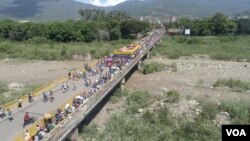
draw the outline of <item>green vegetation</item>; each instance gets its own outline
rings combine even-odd
[[[206,102],[202,102],[200,106],[201,106],[202,110],[200,114],[195,116],[195,118],[191,121],[184,116],[178,118],[173,116],[167,107],[162,106],[161,108],[158,108],[153,111],[147,110],[148,108],[157,98],[153,98],[149,93],[141,92],[136,92],[129,94],[127,99],[127,103],[126,110],[122,113],[116,114],[112,116],[106,125],[105,130],[96,130],[99,128],[95,125],[91,125],[83,130],[83,138],[86,140],[90,140],[94,139],[98,141],[101,140],[115,140],[120,141],[141,140],[145,141],[168,140],[181,140],[186,141],[201,140],[212,141],[221,139],[221,130],[219,126],[214,122],[216,115],[221,112],[225,112],[229,113],[229,117],[232,124],[248,124],[250,121],[250,111],[249,109],[250,105],[248,101],[227,101],[223,102],[219,105],[214,104]],[[137,110],[140,108],[143,108],[143,113],[138,114]]]
[[[111,11],[107,13],[105,11],[93,9],[93,10],[86,9],[79,12],[82,16],[84,20],[71,20],[62,22],[54,21],[55,22],[41,23],[28,22],[22,23],[9,20],[4,20],[0,21],[0,58],[4,58],[8,57],[13,58],[38,59],[47,60],[54,60],[71,59],[72,52],[89,53],[95,58],[99,58],[110,53],[115,49],[131,42],[128,39],[135,39],[138,33],[145,35],[150,29],[149,23],[133,19],[124,12],[116,11]]]
[[[249,106],[250,108],[250,103],[246,101],[236,101],[234,102],[230,101],[226,101],[222,103],[219,107],[222,111],[228,112],[230,116],[232,119],[232,124],[249,124],[250,122],[250,111]]]
[[[24,86],[24,88],[20,88],[20,90],[10,90],[7,85],[8,84],[6,84],[2,82],[0,84],[0,105],[3,105],[7,103],[16,99],[17,101],[18,97],[25,95],[29,94],[28,93],[36,88],[38,88],[38,85],[36,85]]]
[[[166,95],[168,99],[169,102],[172,103],[176,103],[180,101],[180,95],[177,91],[171,90],[173,91],[164,92],[164,95]]]
[[[151,102],[152,96],[149,94],[151,93],[138,91],[136,92],[131,93],[129,97],[127,98],[127,102],[128,108],[126,109],[126,113],[129,114],[135,113],[138,112],[139,107],[140,108],[144,108],[148,106],[152,101]]]
[[[177,64],[176,63],[172,63],[169,67],[171,68],[173,72],[177,72],[178,71]]]
[[[250,36],[218,36],[196,37],[189,37],[177,36],[175,37],[165,36],[159,46],[153,50],[155,55],[161,55],[166,56],[169,58],[173,58],[175,59],[180,57],[181,56],[191,56],[195,54],[206,54],[210,56],[211,58],[221,60],[230,60],[241,61],[243,60],[250,61],[250,45],[249,47],[250,41]]]
[[[219,35],[223,35],[242,34],[249,34],[250,24],[249,26],[250,19],[246,19],[242,20],[243,19],[238,20],[230,19],[225,15],[222,13],[216,13],[214,16],[210,17],[206,17],[202,19],[196,19],[182,18],[178,20],[175,22],[168,23],[166,24],[166,28],[180,28],[191,29],[191,35],[196,36],[202,36]]]
[[[212,85],[215,87],[223,87],[227,86],[228,87],[233,89],[231,90],[238,91],[245,91],[250,89],[250,84],[242,81],[240,80],[236,80],[232,78],[228,78],[230,79],[219,79]]]
[[[204,80],[203,79],[199,79],[196,83],[196,86],[200,87],[201,86],[204,84]]]
[[[128,90],[125,90],[119,89],[115,91],[110,100],[112,103],[116,103],[120,101],[122,97],[124,97],[128,96],[129,93]]]
[[[51,42],[53,41],[46,42],[48,41],[42,42],[28,41],[20,42],[16,42],[6,41],[7,40],[0,42],[0,58],[22,58],[27,59],[48,60],[61,60],[70,59],[72,56],[72,52],[85,53],[89,53],[95,58],[99,58],[108,54],[112,52],[116,49],[128,44],[132,42],[132,40],[119,40],[108,42],[101,41],[97,42],[97,41],[90,43],[79,43],[75,42],[65,43]]]
[[[165,69],[166,65],[162,63],[152,62],[153,63],[145,64],[147,63],[142,63],[142,65],[140,71],[140,72],[144,74],[148,74],[161,71]]]
[[[103,20],[94,19],[86,20],[79,20],[75,21],[71,20],[63,22],[59,22],[39,23],[35,23],[31,22],[21,23],[9,20],[4,20],[0,21],[0,38],[15,41],[23,41],[31,39],[31,40],[41,38],[44,40],[48,40],[60,42],[91,42],[97,40],[116,40],[122,37],[127,39],[130,38],[136,38],[133,34],[137,35],[139,33],[146,34],[150,29],[149,23],[135,20],[125,15],[121,15],[119,11],[114,11],[112,16],[114,17],[103,16]],[[99,15],[95,15],[94,11],[89,10],[91,11],[87,13],[91,13],[95,16],[101,16]]]

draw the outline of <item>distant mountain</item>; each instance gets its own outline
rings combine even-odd
[[[81,16],[77,13],[81,9],[91,8],[89,9],[96,8],[100,8],[92,5],[86,4],[85,4],[71,0],[1,0],[0,9],[0,19],[11,18],[9,19],[22,20],[26,20],[45,21],[56,20],[75,19],[80,17]]]
[[[155,16],[164,15],[189,16],[200,17],[206,16],[210,16],[217,12],[222,12],[229,16],[248,10],[250,10],[250,0],[130,0],[117,5],[112,9],[122,10],[125,11],[134,16],[149,15]]]
[[[99,7],[74,1],[75,0],[1,0],[0,9],[0,19],[9,18],[17,20],[28,20],[45,21],[56,20],[75,19],[81,17],[78,13],[79,9],[94,8],[104,9],[108,11],[113,10],[121,10],[126,12],[135,17],[144,16],[163,16],[167,15],[172,16],[188,16],[197,17],[210,16],[219,11],[224,13],[229,16],[246,11],[250,10],[250,0],[130,0],[111,7]]]

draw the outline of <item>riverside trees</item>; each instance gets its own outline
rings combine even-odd
[[[97,9],[89,10],[80,10],[79,12],[83,19],[77,20],[70,20],[61,22],[57,21],[45,23],[40,23],[28,22],[22,23],[14,21],[8,20],[4,20],[0,21],[0,38],[18,41],[28,40],[34,38],[40,38],[60,42],[72,42],[70,41],[79,42],[91,42],[98,39],[99,40],[103,39],[108,40],[116,40],[122,37],[129,38],[134,38],[133,34],[141,33],[145,33],[149,31],[149,27],[150,25],[145,22],[138,21],[132,18],[125,13],[120,11],[116,11],[106,12],[102,10],[95,10]],[[127,30],[130,32],[121,32]],[[100,36],[107,36],[105,38]],[[126,25],[128,26],[121,26]]]

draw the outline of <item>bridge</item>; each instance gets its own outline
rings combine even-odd
[[[5,117],[4,119],[0,119],[0,132],[1,138],[0,140],[7,141],[15,140],[16,141],[24,141],[26,132],[28,131],[30,135],[36,135],[38,130],[36,126],[44,123],[44,115],[49,113],[53,116],[58,109],[65,109],[65,104],[73,104],[73,99],[77,96],[81,96],[83,92],[88,92],[92,88],[84,86],[84,80],[80,79],[76,81],[71,79],[65,76],[58,79],[38,89],[33,92],[34,99],[35,101],[31,103],[28,102],[27,96],[22,97],[23,108],[17,108],[17,102],[15,101],[4,105],[5,109],[9,108],[13,113],[14,120],[10,121]],[[130,73],[132,69],[136,67],[140,67],[142,59],[149,57],[150,52],[160,40],[165,32],[163,28],[153,31],[146,37],[141,41],[143,46],[138,55],[123,66],[120,70],[116,71],[112,77],[96,91],[90,95],[85,98],[83,103],[76,109],[55,126],[50,132],[46,133],[42,140],[47,141],[53,141],[64,140],[67,138],[73,138],[77,137],[78,131],[77,127],[84,120],[87,115],[91,113],[94,108],[118,85],[123,86],[126,81],[126,76]],[[23,128],[23,118],[27,111],[31,116],[36,118],[36,122]],[[56,101],[50,102],[51,101],[44,102],[42,92],[44,92],[48,94],[51,89]],[[61,90],[61,86],[66,80],[70,88],[66,93]],[[98,75],[87,76],[94,83],[100,76]],[[108,67],[104,67],[104,73],[109,71]],[[72,89],[75,84],[76,88],[74,90]]]

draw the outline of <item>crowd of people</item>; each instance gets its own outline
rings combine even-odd
[[[41,140],[47,132],[49,132],[58,124],[70,114],[74,112],[79,106],[84,104],[88,101],[89,97],[93,96],[98,91],[108,82],[114,78],[116,74],[120,71],[126,66],[132,62],[132,58],[116,57],[114,59],[113,54],[101,58],[97,63],[95,67],[91,68],[88,64],[84,64],[84,70],[78,70],[73,73],[69,71],[68,76],[69,80],[72,80],[72,85],[71,89],[76,91],[76,80],[83,80],[83,86],[88,88],[80,95],[75,97],[72,104],[67,103],[64,109],[57,109],[55,114],[45,117],[45,125],[37,125],[37,134],[34,136],[30,136],[28,130],[25,134],[25,140],[32,141],[36,139]],[[149,33],[149,35],[144,38],[140,40],[141,47],[139,53],[143,51],[158,37],[164,33],[160,30],[156,30],[153,32]],[[43,103],[49,101],[52,103],[55,99],[52,89],[48,93],[42,92],[43,99]],[[34,117],[31,117],[28,112],[25,112],[23,126],[24,127],[29,124],[34,122]],[[66,81],[61,85],[60,89],[63,94],[70,90],[70,85],[67,83],[70,81]],[[11,110],[7,109],[8,113],[8,117],[11,122],[14,119]],[[28,102],[30,103],[35,102],[31,92],[28,95]],[[21,98],[18,98],[18,109],[23,107]],[[0,108],[0,118],[5,114],[3,108]]]
[[[58,109],[52,118],[54,122],[50,123],[51,124],[55,126],[47,126],[46,127],[46,131],[52,130],[51,129],[51,127],[53,128],[62,121],[70,114],[74,112],[79,106],[85,103],[86,103],[89,98],[90,97],[96,94],[96,92],[100,90],[106,83],[113,79],[114,76],[132,61],[130,58],[126,58],[128,59],[122,57],[118,58],[113,58],[113,57],[112,53],[111,55],[103,57],[103,58],[99,60],[94,68],[92,68],[88,65],[86,64],[83,66],[85,67],[85,71],[78,71],[76,75],[74,75],[81,79],[82,79],[84,83],[83,86],[88,87],[88,91],[83,93],[79,96],[75,97],[75,98],[72,105],[68,103],[66,104],[64,109]],[[140,49],[140,53],[145,50],[148,46],[152,45],[153,41],[155,40],[164,33],[160,30],[156,30],[155,32],[152,32],[146,37],[139,41],[141,42],[142,48]],[[62,92],[63,90],[64,89],[69,89],[68,83],[64,83],[62,86]],[[75,80],[74,76],[70,73],[69,72],[68,77],[71,79]],[[88,78],[92,76],[95,76],[93,81],[92,83],[93,77],[92,79]],[[73,87],[75,87],[75,84],[73,84]]]

